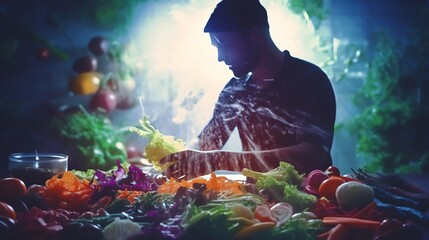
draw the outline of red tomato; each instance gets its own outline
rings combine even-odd
[[[319,189],[319,193],[320,197],[324,197],[329,200],[331,201],[335,201],[336,199],[336,190],[341,184],[345,182],[344,180],[338,177],[332,176],[331,177],[325,180],[320,184]]]
[[[30,195],[34,195],[38,196],[44,191],[47,189],[45,186],[39,185],[37,184],[34,184],[30,185],[27,189],[27,193],[25,194]]]
[[[126,150],[127,154],[127,158],[129,159],[141,157],[142,154],[141,153],[135,146],[131,145],[127,145]]]
[[[16,221],[16,213],[14,209],[8,204],[4,202],[0,202],[0,216],[2,216],[10,218]]]
[[[112,111],[116,108],[117,104],[117,101],[116,96],[112,91],[108,90],[100,90],[93,96],[89,104],[91,110],[100,110],[104,111],[108,113]]]
[[[25,183],[20,179],[19,178],[9,177],[10,178],[6,178],[0,179],[0,200],[16,200],[21,198],[25,196],[27,190],[26,187]]]
[[[338,168],[334,166],[330,166],[326,169],[325,173],[330,176],[340,176],[340,172]]]

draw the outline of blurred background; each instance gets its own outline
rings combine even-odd
[[[114,160],[140,156],[145,146],[145,139],[127,130],[131,126],[138,125],[141,118],[146,114],[154,126],[163,133],[182,139],[191,145],[210,117],[219,92],[231,77],[231,73],[223,63],[218,63],[216,52],[203,28],[218,0],[82,0],[66,1],[44,0],[0,0],[0,168],[3,173],[7,171],[7,161],[9,154],[17,152],[59,152],[69,154],[72,168],[86,168],[102,164],[108,167]],[[334,164],[344,173],[361,167],[371,172],[429,172],[429,29],[429,0],[260,0],[267,10],[273,39],[281,49],[289,50],[291,54],[319,65],[330,77],[336,94],[337,104],[336,127],[332,152]],[[235,135],[227,144],[226,149],[241,150],[240,142]]]

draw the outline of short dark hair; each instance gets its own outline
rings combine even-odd
[[[261,4],[258,0],[223,0],[217,4],[206,25],[203,32],[215,32],[238,31],[248,30],[256,26],[264,27],[269,28],[267,13],[265,8]]]

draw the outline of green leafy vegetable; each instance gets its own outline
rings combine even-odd
[[[302,219],[291,219],[285,223],[282,227],[274,228],[271,236],[273,239],[277,239],[300,240],[312,240],[316,239],[315,235],[320,232],[323,228],[323,224],[319,224],[316,226],[306,221],[302,221]]]
[[[262,182],[269,177],[271,177],[279,181],[280,181],[295,185],[300,185],[302,182],[304,178],[304,174],[299,174],[297,170],[294,167],[294,166],[286,162],[280,162],[279,167],[278,167],[267,172],[259,172],[255,171],[245,168],[241,171],[244,176],[252,178],[263,184]]]
[[[176,140],[173,136],[164,135],[158,130],[154,128],[150,122],[148,117],[144,115],[144,118],[139,121],[141,128],[133,127],[130,128],[130,131],[135,132],[140,135],[149,140],[149,141],[145,148],[145,155],[148,161],[153,165],[155,170],[162,171],[175,163],[160,165],[159,160],[168,155],[181,151],[185,150],[185,145],[183,141],[179,139]]]
[[[234,225],[230,225],[230,222],[226,220],[233,214],[231,210],[225,206],[219,205],[203,210],[191,204],[188,210],[183,217],[185,221],[181,224],[185,229],[183,239],[232,239],[233,233],[237,230],[238,224]]]
[[[285,185],[284,190],[284,201],[292,205],[294,209],[295,212],[298,212],[303,211],[307,209],[310,209],[315,206],[317,199],[314,195],[311,195],[301,191],[296,187],[298,186],[287,184],[289,185]]]
[[[257,172],[246,168],[241,171],[243,175],[256,179],[256,183],[255,185],[258,190],[263,190],[273,202],[286,202],[292,205],[296,213],[312,207],[316,202],[316,197],[305,193],[299,190],[297,186],[301,185],[304,178],[304,174],[299,174],[296,170],[293,165],[285,162],[280,162],[280,166],[267,172]]]
[[[98,169],[105,170],[113,168],[116,164],[116,160],[125,161],[127,156],[125,148],[122,139],[122,132],[114,129],[113,125],[111,123],[105,116],[90,114],[81,108],[82,111],[62,116],[53,120],[52,126],[60,138],[76,155],[71,161],[71,168],[79,170],[94,169]]]

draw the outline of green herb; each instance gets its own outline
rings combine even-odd
[[[108,119],[101,115],[90,114],[82,109],[83,111],[70,114],[54,119],[52,125],[61,140],[77,154],[70,160],[72,167],[74,164],[74,169],[80,170],[93,169],[107,170],[113,168],[116,164],[116,160],[125,161],[127,156],[123,142],[123,135],[127,132],[122,130],[116,130]]]

